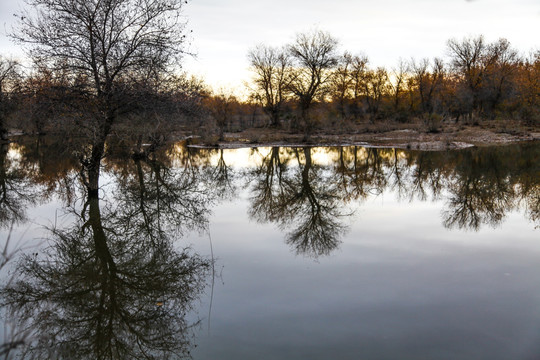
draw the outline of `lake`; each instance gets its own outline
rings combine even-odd
[[[0,156],[0,220],[3,255],[2,286],[4,356],[77,359],[118,358],[285,359],[539,359],[540,348],[540,143],[432,152],[366,147],[270,147],[231,149],[203,149],[174,144],[145,156],[129,157],[129,149],[120,143],[108,145],[108,156],[102,160],[97,197],[86,191],[80,152],[66,151],[64,142],[30,138],[3,147]]]

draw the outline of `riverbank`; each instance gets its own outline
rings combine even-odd
[[[425,125],[420,123],[397,123],[388,121],[379,123],[364,123],[321,129],[314,131],[306,138],[305,134],[299,131],[292,131],[267,127],[251,128],[245,130],[225,132],[223,139],[219,140],[215,130],[204,127],[197,129],[185,129],[178,131],[170,129],[169,133],[154,134],[162,144],[181,141],[186,145],[191,147],[212,148],[239,148],[269,146],[287,146],[291,147],[318,146],[348,146],[353,145],[369,147],[388,147],[434,151],[450,149],[458,149],[476,146],[495,146],[527,141],[540,140],[540,126],[536,125],[525,126],[522,122],[509,120],[484,120],[473,124],[447,123],[442,125],[434,131],[427,131]],[[114,137],[130,142],[140,130],[118,128],[114,133]],[[16,129],[11,129],[9,139],[3,143],[9,143],[22,136],[30,135]],[[66,136],[58,132],[51,132],[43,136]]]
[[[377,147],[391,147],[424,150],[439,150],[464,148],[474,146],[488,146],[503,145],[518,142],[540,140],[540,128],[536,126],[523,126],[519,121],[499,121],[493,120],[471,125],[457,124],[446,124],[436,131],[426,131],[423,126],[411,124],[370,124],[364,127],[328,130],[315,132],[306,140],[304,134],[279,129],[263,128],[250,129],[239,132],[226,132],[223,141],[205,137],[194,137],[189,139],[188,145],[198,147],[213,147],[230,148],[264,146],[314,146],[318,145],[331,146],[355,145]]]

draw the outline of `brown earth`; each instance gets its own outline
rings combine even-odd
[[[210,139],[192,139],[191,144],[195,146],[213,147],[217,146],[227,148],[266,146],[274,146],[355,145],[378,147],[392,147],[425,150],[438,150],[462,148],[473,146],[486,146],[501,145],[524,141],[540,140],[540,128],[536,126],[524,126],[518,121],[502,121],[492,120],[472,125],[456,124],[444,124],[435,132],[426,131],[422,125],[406,124],[370,124],[342,130],[324,131],[318,131],[311,134],[307,140],[302,133],[293,133],[288,131],[268,128],[260,128],[225,134],[225,140],[220,142]]]

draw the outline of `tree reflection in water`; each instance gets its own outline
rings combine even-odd
[[[275,222],[283,229],[290,229],[286,241],[299,253],[311,256],[327,255],[339,245],[341,235],[347,228],[342,222],[347,205],[353,202],[358,206],[366,197],[394,191],[400,200],[442,200],[446,203],[441,213],[443,226],[450,228],[478,230],[484,225],[499,226],[508,212],[523,206],[530,220],[539,224],[540,192],[539,145],[532,144],[491,148],[478,148],[447,152],[428,152],[352,147],[327,148],[327,152],[335,158],[331,165],[318,165],[312,159],[313,148],[292,149],[274,148],[261,159],[261,163],[247,174],[251,193],[249,215],[260,222]]]
[[[498,226],[503,220],[508,212],[519,207],[521,202],[528,204],[528,216],[534,222],[539,220],[533,216],[538,212],[538,200],[534,200],[540,188],[540,168],[538,162],[538,146],[512,146],[493,149],[475,149],[456,153],[454,161],[455,169],[448,177],[447,184],[448,195],[446,202],[446,208],[442,213],[444,227],[478,230],[482,225]]]
[[[129,168],[124,172],[116,172],[116,179],[117,191],[112,196],[117,207],[123,210],[117,214],[120,222],[128,223],[150,237],[166,232],[181,236],[185,230],[206,230],[208,221],[209,208],[215,201],[216,193],[206,187],[208,181],[207,174],[197,169],[174,168],[153,157],[143,159],[136,159],[128,163]]]
[[[461,158],[455,176],[451,177],[448,185],[449,195],[447,202],[447,208],[443,213],[443,225],[448,228],[457,227],[477,230],[482,224],[497,225],[501,222],[508,210],[513,207],[516,198],[510,178],[503,173],[500,162],[490,154],[481,158],[475,157],[473,152],[465,152]]]
[[[24,355],[33,358],[104,359],[149,358],[159,359],[188,356],[191,345],[191,325],[185,317],[205,286],[212,263],[187,249],[177,249],[170,229],[183,227],[205,227],[208,201],[198,189],[200,180],[174,173],[150,159],[144,172],[142,161],[134,161],[135,171],[118,184],[114,203],[101,200],[95,191],[88,191],[82,209],[71,211],[76,220],[66,229],[56,228],[50,230],[50,246],[39,255],[25,255],[18,266],[19,276],[2,291],[3,301],[21,331],[32,331],[31,341],[24,348]]]
[[[340,206],[340,199],[334,184],[327,182],[321,172],[321,168],[312,162],[312,148],[292,149],[289,156],[295,160],[297,166],[292,169],[281,162],[278,148],[273,148],[253,174],[256,179],[253,186],[250,213],[251,217],[263,222],[270,221],[278,223],[281,229],[294,228],[288,232],[286,242],[299,254],[316,257],[326,255],[339,246],[341,234],[345,231],[345,226],[338,220],[344,215]]]
[[[31,180],[27,171],[21,166],[8,157],[9,145],[3,142],[0,146],[0,227],[8,227],[12,224],[18,224],[26,221],[26,211],[28,207],[36,203],[40,195],[38,190],[31,184]]]

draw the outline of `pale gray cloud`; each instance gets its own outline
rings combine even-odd
[[[489,41],[506,36],[518,50],[526,51],[538,46],[537,35],[540,31],[540,20],[538,13],[540,6],[537,1],[527,0],[510,1],[506,0],[479,0],[472,2],[461,0],[393,0],[367,1],[335,0],[331,2],[319,0],[278,0],[262,2],[239,0],[226,1],[210,0],[199,0],[189,4],[187,12],[194,32],[193,48],[198,52],[198,59],[185,62],[187,67],[206,76],[210,82],[240,86],[243,80],[248,80],[246,53],[249,48],[261,42],[273,45],[283,44],[291,40],[295,33],[316,27],[329,31],[340,40],[342,49],[367,54],[374,65],[394,66],[399,58],[444,56],[446,52],[446,41],[450,38],[460,38],[471,35],[484,34]]]
[[[0,0],[0,54],[11,56],[22,56],[22,51],[9,40],[7,35],[11,30],[15,19],[13,15],[15,13],[20,9],[21,1],[15,0]]]
[[[196,59],[186,58],[185,70],[204,75],[211,84],[242,87],[242,82],[249,79],[246,55],[248,49],[261,42],[272,45],[286,44],[296,33],[316,27],[330,32],[339,39],[343,50],[366,53],[374,65],[393,66],[400,58],[445,56],[446,42],[451,37],[460,38],[470,35],[484,34],[489,42],[505,36],[518,50],[527,51],[540,45],[537,39],[540,32],[540,5],[537,0],[477,0],[473,1],[457,0],[335,0],[331,1],[315,0],[281,0],[265,1],[243,0],[193,0],[187,4],[185,14],[193,33],[190,50],[198,54]],[[23,2],[22,0],[0,0],[0,22],[9,28],[14,20],[12,15]],[[0,53],[13,52],[14,48],[6,39],[4,31],[0,36]]]

